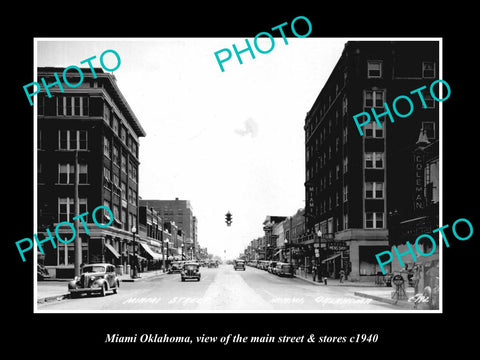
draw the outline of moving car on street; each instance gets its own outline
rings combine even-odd
[[[185,262],[183,261],[173,261],[171,264],[170,269],[169,267],[168,273],[170,273],[181,272],[182,268],[183,267]]]
[[[235,270],[240,269],[244,271],[246,270],[245,260],[237,259],[236,261],[235,259],[233,266]]]
[[[201,277],[200,268],[200,264],[196,262],[186,262],[183,267],[181,271],[181,280],[182,282],[188,279],[195,279],[199,282]]]
[[[107,291],[112,291],[115,295],[120,285],[120,281],[115,271],[114,265],[107,263],[97,263],[93,264],[88,264],[83,267],[81,275],[76,277],[68,283],[68,289],[72,298],[79,294],[84,293],[90,294],[94,293],[98,293],[102,296],[105,296]]]

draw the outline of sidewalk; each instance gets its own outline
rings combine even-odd
[[[43,303],[49,301],[61,300],[69,296],[68,287],[68,282],[72,279],[45,279],[47,280],[37,282],[37,303]],[[140,273],[138,278],[134,279],[131,278],[130,275],[124,274],[119,276],[120,282],[135,282],[145,280],[153,277],[166,275],[168,273],[163,273],[163,270],[154,270]]]
[[[297,278],[318,286],[330,286],[351,287],[359,288],[359,290],[353,292],[355,296],[357,296],[371,299],[409,309],[415,309],[415,304],[412,302],[408,302],[408,298],[413,297],[414,295],[414,288],[408,287],[405,291],[407,299],[401,300],[392,299],[392,293],[395,292],[395,288],[377,285],[373,282],[354,282],[347,280],[342,283],[341,284],[339,279],[327,279],[327,285],[322,282],[314,281],[312,279],[312,275],[310,273],[308,277],[297,275],[294,276]],[[417,309],[421,309],[420,305]]]

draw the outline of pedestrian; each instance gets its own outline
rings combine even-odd
[[[418,292],[418,286],[420,278],[420,268],[419,266],[415,264],[413,267],[413,275],[412,277],[414,290],[414,294],[417,294]]]
[[[340,283],[343,283],[345,278],[345,271],[342,269],[344,268],[340,269],[339,273],[340,275]]]
[[[312,263],[312,268],[313,280],[315,283],[316,279],[317,271],[317,267],[315,263]]]

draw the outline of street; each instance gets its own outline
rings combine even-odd
[[[179,274],[167,274],[132,283],[122,282],[118,294],[108,293],[105,297],[95,296],[82,296],[78,298],[38,304],[38,311],[71,312],[83,311],[154,312],[158,311],[169,312],[213,312],[217,311],[230,312],[294,312],[337,311],[341,312],[376,311],[391,311],[399,308],[388,304],[355,296],[353,288],[344,286],[318,286],[298,278],[280,277],[259,269],[247,266],[245,271],[235,271],[231,265],[221,265],[217,268],[201,268],[202,280],[181,282]]]

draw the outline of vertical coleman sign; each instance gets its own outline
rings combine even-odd
[[[419,210],[423,209],[425,205],[424,188],[424,156],[422,151],[420,150],[414,152],[415,179],[415,194],[414,209]]]

